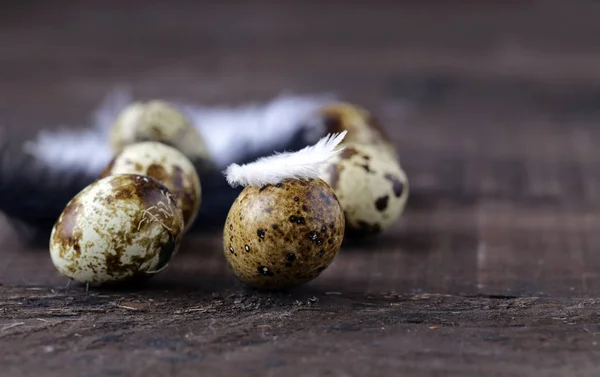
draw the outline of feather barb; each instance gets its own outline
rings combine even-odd
[[[346,135],[347,131],[344,131],[338,134],[329,134],[321,139],[314,145],[306,147],[298,151],[294,152],[275,153],[274,155],[260,158],[254,162],[244,165],[230,164],[224,172],[228,183],[233,187],[242,186],[257,186],[261,187],[268,184],[276,184],[286,179],[300,179],[302,180],[318,178],[322,167],[326,163],[332,158],[338,155],[343,151],[344,147],[335,149],[343,140]]]

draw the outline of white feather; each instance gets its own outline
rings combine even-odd
[[[342,141],[348,131],[343,131],[342,133],[336,134],[330,134],[318,141],[315,145],[306,147],[298,151],[294,152],[277,153],[271,156],[259,158],[255,162],[243,165],[232,164],[226,169],[224,173],[228,182],[232,187],[241,186],[257,186],[261,187],[268,184],[276,184],[285,179],[304,179],[317,178],[323,165],[331,159],[341,153],[344,147],[335,149]]]
[[[212,160],[219,168],[223,168],[232,163],[265,150],[276,150],[287,146],[301,127],[307,127],[314,131],[311,135],[320,135],[312,140],[308,140],[307,144],[316,142],[325,131],[320,119],[314,116],[317,110],[322,106],[334,100],[333,96],[325,94],[323,95],[280,95],[265,103],[250,103],[235,107],[224,106],[212,107],[179,103],[175,103],[191,120],[205,140]]]
[[[323,130],[321,122],[315,117],[316,110],[321,106],[336,99],[331,95],[281,95],[265,103],[247,104],[235,107],[223,106],[208,106],[179,102],[171,102],[188,116],[205,140],[212,160],[221,169],[231,163],[261,151],[282,148],[289,143],[301,127],[309,127],[314,136]],[[130,91],[121,88],[109,93],[97,110],[92,114],[92,127],[81,130],[65,127],[55,130],[43,130],[39,132],[36,139],[25,143],[24,150],[46,165],[60,170],[77,171],[85,171],[92,175],[99,174],[113,156],[108,140],[107,134],[117,116],[133,99]],[[308,140],[309,143],[317,140]]]

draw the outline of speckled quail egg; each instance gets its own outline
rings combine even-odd
[[[204,140],[185,115],[169,103],[158,100],[153,101],[132,103],[118,115],[111,129],[109,136],[110,142],[116,153],[120,152],[125,146],[142,141],[157,141],[171,146],[179,150],[196,164],[199,160],[208,165],[209,157],[208,149]]]
[[[101,177],[118,174],[136,174],[148,176],[156,179],[168,188],[182,209],[186,232],[192,226],[201,206],[201,183],[194,167],[187,157],[176,149],[158,142],[142,142],[126,146],[109,164],[102,173]]]
[[[385,129],[375,116],[367,110],[359,106],[343,102],[339,102],[326,105],[321,109],[321,113],[324,118],[324,123],[325,133],[338,133],[347,130],[348,132],[344,140],[344,144],[351,143],[378,145],[389,153],[397,157],[396,152]]]
[[[347,143],[342,153],[332,159],[322,168],[321,178],[331,186],[337,195],[345,213],[346,227],[346,235],[350,237],[357,237],[378,234],[387,228],[399,218],[403,211],[408,197],[409,191],[408,181],[405,173],[395,158],[375,145],[367,144]]]
[[[286,179],[277,184],[261,186],[249,186],[244,189],[231,207],[224,229],[224,254],[229,264],[239,279],[246,284],[257,288],[277,290],[287,288],[305,283],[315,278],[330,265],[340,248],[344,237],[345,223],[343,211],[335,194],[329,185],[320,179]]]
[[[83,189],[69,202],[52,229],[49,246],[52,262],[60,273],[78,282],[94,285],[111,284],[153,276],[165,268],[178,249],[183,232],[184,225],[182,213],[174,198],[167,188],[158,181],[146,176],[124,174],[106,177],[98,180]]]

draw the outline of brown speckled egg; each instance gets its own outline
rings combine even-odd
[[[146,102],[135,102],[124,109],[116,118],[109,135],[110,142],[116,153],[120,152],[125,146],[142,141],[157,141],[171,146],[179,150],[195,163],[200,160],[208,162],[209,154],[204,139],[193,126],[188,118],[173,106],[166,102],[157,100]]]
[[[178,249],[184,226],[181,210],[169,190],[157,181],[149,177],[128,174],[110,176],[96,181],[85,188],[70,201],[58,219],[51,233],[49,249],[53,264],[60,273],[78,282],[94,285],[111,284],[150,277],[164,269]]]
[[[346,235],[350,237],[356,237],[378,234],[387,228],[399,218],[403,211],[408,197],[409,191],[408,181],[406,175],[395,158],[373,145],[348,143],[342,153],[333,159],[323,168],[321,176],[334,190],[344,210],[346,222]]]
[[[114,158],[103,172],[102,177],[118,174],[136,174],[150,176],[166,186],[174,196],[181,208],[186,226],[186,231],[191,227],[198,213],[201,202],[201,183],[194,167],[187,157],[174,148],[157,142],[142,142],[127,146]]]
[[[332,189],[321,179],[302,180],[288,179],[278,184],[261,187],[251,186],[246,187],[235,201],[229,212],[224,229],[224,254],[230,266],[241,281],[253,287],[267,289],[283,289],[305,283],[315,278],[330,265],[340,248],[344,235],[344,215],[338,199]]]
[[[393,155],[397,157],[396,152],[385,129],[373,114],[367,110],[359,106],[342,102],[328,104],[321,109],[321,113],[324,117],[325,133],[338,133],[347,130],[348,132],[344,140],[344,144],[351,143],[378,145]]]

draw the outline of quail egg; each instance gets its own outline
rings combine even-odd
[[[331,186],[337,195],[345,213],[346,227],[346,235],[350,237],[357,237],[378,234],[387,228],[399,218],[403,211],[408,197],[409,191],[408,181],[404,171],[394,157],[372,144],[347,143],[341,154],[333,158],[321,169],[321,178]]]
[[[182,209],[186,232],[191,227],[199,211],[201,203],[201,184],[195,168],[186,156],[176,149],[158,142],[142,142],[126,146],[109,164],[104,170],[101,177],[118,174],[136,174],[148,176],[156,179],[168,188]]]
[[[124,109],[117,117],[110,131],[109,138],[113,148],[118,154],[125,146],[142,141],[157,141],[171,146],[179,150],[195,163],[199,161],[206,163],[209,159],[208,149],[204,140],[185,115],[169,103],[157,100],[146,102],[135,102]]]
[[[283,289],[305,283],[315,278],[330,265],[340,248],[344,237],[345,223],[342,207],[330,186],[321,179],[286,179],[276,184],[268,184],[261,187],[249,186],[243,190],[230,209],[224,229],[224,254],[230,266],[241,281],[252,287],[272,290]]]
[[[113,284],[150,277],[164,269],[178,249],[183,232],[184,225],[182,213],[173,196],[165,186],[153,178],[137,175],[125,174],[109,176],[98,180],[83,189],[69,202],[52,229],[49,247],[52,262],[60,273],[78,282],[94,285]]]
[[[321,109],[321,113],[324,118],[324,128],[326,133],[339,133],[347,129],[348,133],[345,138],[344,143],[353,143],[378,145],[391,154],[396,156],[396,152],[385,129],[373,114],[367,110],[359,106],[343,102],[328,104]]]

